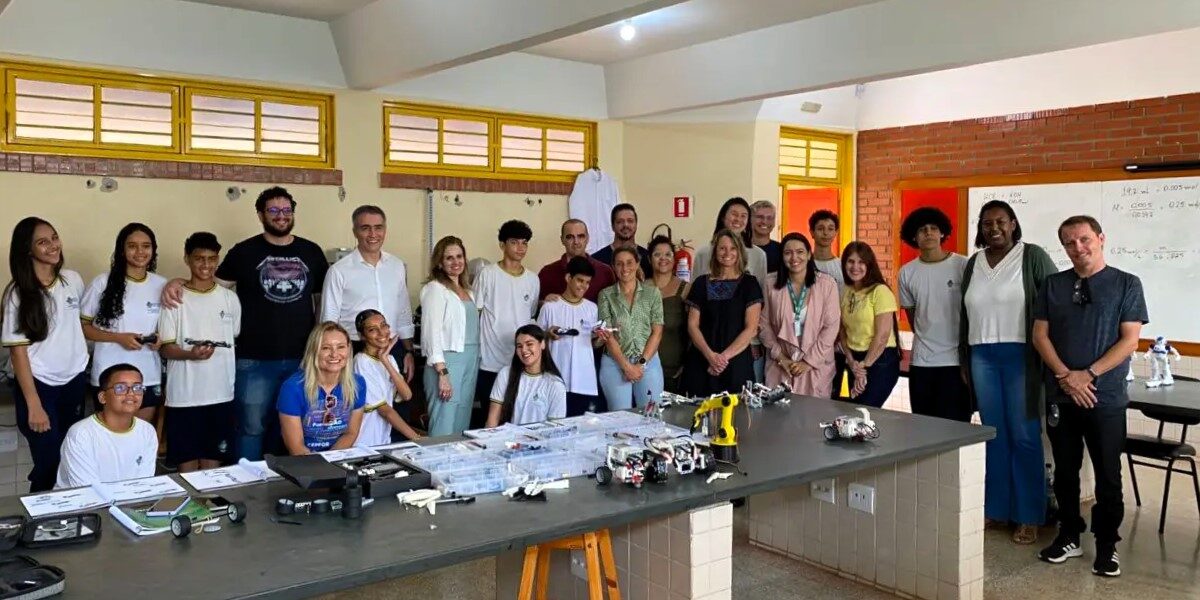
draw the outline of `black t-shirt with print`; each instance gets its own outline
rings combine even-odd
[[[234,282],[242,311],[240,335],[236,338],[236,353],[238,358],[262,360],[299,359],[303,354],[307,336],[316,323],[313,294],[319,294],[328,268],[328,263],[322,250],[314,242],[298,237],[286,246],[272,245],[261,234],[237,243],[225,256],[216,272],[216,278]]]

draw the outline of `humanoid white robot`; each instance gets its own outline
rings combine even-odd
[[[1151,363],[1151,377],[1145,384],[1147,388],[1155,388],[1161,386],[1171,386],[1174,382],[1171,372],[1169,356],[1174,355],[1176,362],[1181,361],[1181,354],[1162,336],[1158,336],[1145,354],[1145,358]]]
[[[1133,361],[1137,359],[1137,353],[1135,350],[1131,355],[1131,359],[1129,365],[1128,371],[1125,379],[1127,382],[1131,382],[1135,380],[1135,376],[1133,366]]]

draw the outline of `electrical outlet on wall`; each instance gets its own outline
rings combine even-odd
[[[835,479],[830,478],[822,480],[814,481],[810,484],[811,488],[810,494],[814,498],[820,501],[832,504],[836,504],[836,495],[835,491],[836,483]]]
[[[850,484],[848,487],[848,503],[850,508],[871,514],[874,514],[875,500],[875,491],[873,487],[860,484]]]

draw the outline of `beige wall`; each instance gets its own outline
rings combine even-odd
[[[645,243],[655,224],[666,222],[672,227],[676,239],[689,238],[697,248],[708,241],[719,207],[730,197],[741,196],[749,199],[752,193],[752,167],[755,143],[755,126],[754,122],[732,123],[626,123],[623,128],[625,199],[637,206],[639,214],[638,243]],[[672,214],[672,198],[681,195],[694,196],[694,211],[689,219],[677,219]]]
[[[142,221],[155,230],[160,246],[159,272],[169,277],[187,273],[181,259],[183,241],[192,231],[213,231],[225,247],[261,231],[253,208],[254,198],[268,185],[218,181],[193,181],[122,178],[116,191],[107,193],[85,188],[85,181],[96,177],[0,172],[0,230],[9,235],[18,220],[32,214],[54,223],[63,239],[68,268],[79,271],[86,280],[107,270],[115,235],[126,222]],[[344,172],[345,201],[339,201],[337,186],[287,185],[298,201],[295,233],[314,241],[325,248],[354,246],[349,217],[354,207],[367,203],[380,205],[389,215],[389,234],[385,249],[405,259],[410,268],[409,289],[415,296],[427,271],[428,253],[425,194],[423,190],[380,189],[378,183],[381,160],[380,94],[348,91],[336,93],[337,164]],[[561,253],[557,231],[567,215],[566,197],[468,192],[436,192],[434,206],[434,239],[450,233],[463,238],[471,255],[495,260],[499,254],[495,235],[502,221],[515,217],[527,221],[535,232],[526,265],[535,270]],[[600,163],[620,181],[623,165],[620,123],[600,123]],[[231,184],[247,190],[238,201],[230,202],[225,194]],[[0,264],[7,265],[8,243],[0,246]],[[0,281],[10,279],[5,266]],[[452,204],[456,193],[463,205]],[[526,204],[526,197],[534,201],[533,207]]]

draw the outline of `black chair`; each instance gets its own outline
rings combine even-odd
[[[1137,506],[1141,506],[1140,494],[1134,469],[1135,465],[1148,467],[1166,471],[1159,528],[1160,535],[1164,532],[1172,473],[1179,473],[1191,476],[1196,496],[1198,509],[1200,509],[1200,476],[1197,471],[1195,447],[1186,442],[1188,427],[1200,424],[1200,418],[1192,417],[1183,417],[1142,408],[1141,412],[1148,418],[1159,421],[1157,436],[1127,435],[1125,449]],[[1182,430],[1178,441],[1163,438],[1164,428],[1167,423],[1182,425]],[[1188,462],[1191,467],[1190,471],[1175,467],[1177,462]],[[1165,462],[1165,465],[1157,463],[1134,460],[1134,456]]]

